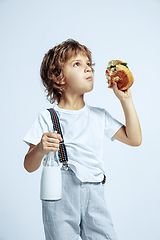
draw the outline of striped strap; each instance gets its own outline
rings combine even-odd
[[[53,125],[53,127],[54,131],[56,131],[59,135],[60,133],[62,140],[63,138],[63,137],[60,125],[59,119],[56,112],[53,108],[49,108],[51,109],[47,109],[50,113]],[[59,146],[59,150],[58,152],[59,160],[62,164],[63,162],[64,167],[65,165],[67,169],[68,164],[67,166],[68,158],[66,148],[64,142],[64,141],[63,139],[60,145]]]

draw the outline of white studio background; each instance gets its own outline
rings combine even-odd
[[[160,0],[123,0],[119,1],[101,0],[83,0],[79,1],[67,0],[21,0],[0,0],[0,75],[1,87],[0,102],[1,106],[0,131],[1,160],[0,167],[0,240],[45,240],[44,235],[41,214],[41,203],[39,197],[39,187],[41,172],[41,168],[32,174],[27,173],[23,167],[23,160],[28,148],[22,140],[38,112],[51,106],[46,100],[44,90],[38,73],[43,56],[48,50],[64,40],[72,38],[87,46],[92,51],[95,64],[95,85],[94,90],[86,95],[85,100],[89,104],[106,108],[117,119],[124,122],[123,112],[120,103],[111,90],[107,88],[105,77],[105,69],[109,60],[114,59],[119,59],[127,62],[135,78],[135,82],[131,89],[135,105],[141,124],[143,136],[143,144],[137,148],[126,146],[116,141],[111,143],[106,137],[104,141],[104,158],[108,180],[105,188],[108,207],[111,213],[119,240],[160,240],[159,224],[160,220],[160,147],[159,141],[160,131],[159,120],[160,86],[159,64],[160,46]]]

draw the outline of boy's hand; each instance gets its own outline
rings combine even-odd
[[[42,136],[41,141],[39,145],[40,147],[40,151],[45,155],[49,152],[54,151],[58,151],[59,149],[59,144],[62,140],[61,136],[58,134],[51,132],[47,132],[49,133],[44,133]]]
[[[122,91],[118,89],[117,84],[115,81],[113,84],[113,90],[115,94],[117,97],[121,102],[127,99],[131,99],[131,93],[130,89],[126,90],[127,91]]]

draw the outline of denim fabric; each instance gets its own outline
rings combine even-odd
[[[104,195],[104,185],[101,183],[83,183],[77,178],[73,172],[69,169],[68,171],[62,170],[62,196],[61,200],[55,201],[42,201],[42,211],[44,228],[45,232],[46,240],[78,240],[80,235],[83,240],[117,240],[116,234],[113,225],[110,214],[107,209],[105,200]]]

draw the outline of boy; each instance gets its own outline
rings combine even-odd
[[[69,39],[48,51],[43,60],[41,67],[41,77],[47,92],[47,95],[51,103],[57,100],[58,104],[54,108],[58,115],[63,133],[63,138],[67,149],[69,169],[66,171],[62,168],[62,198],[58,201],[42,201],[43,220],[46,238],[48,240],[77,240],[80,235],[83,240],[103,240],[108,239],[113,240],[117,239],[109,212],[108,212],[104,198],[102,181],[105,173],[102,159],[103,145],[102,143],[104,134],[112,140],[116,139],[131,146],[139,146],[141,143],[141,131],[139,121],[133,104],[130,90],[123,92],[118,89],[116,83],[113,87],[113,91],[121,103],[124,111],[126,122],[126,127],[113,118],[106,110],[89,106],[84,101],[84,94],[93,89],[94,74],[91,53],[88,48],[71,39]],[[62,140],[61,136],[55,133],[51,132],[53,128],[49,113],[46,109],[38,115],[24,139],[30,146],[29,150],[25,157],[24,166],[28,172],[32,172],[38,169],[44,156],[49,152],[59,150],[59,144]]]

